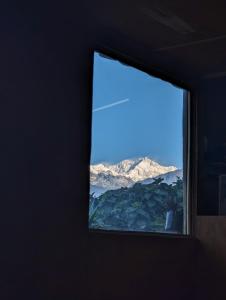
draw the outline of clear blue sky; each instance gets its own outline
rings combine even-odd
[[[134,68],[124,65],[117,61],[104,58],[95,52],[94,63],[93,102],[93,110],[92,127],[92,142],[91,163],[109,162],[113,163],[126,159],[148,156],[163,165],[173,165],[182,169],[183,154],[182,139],[183,90],[169,83],[149,75]],[[110,104],[116,104],[109,107],[104,107]]]

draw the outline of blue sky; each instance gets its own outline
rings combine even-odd
[[[134,158],[147,156],[163,165],[173,165],[182,169],[183,155],[182,138],[183,90],[176,87],[169,83],[149,75],[134,68],[124,65],[117,61],[104,58],[95,52],[94,63],[93,100],[92,135],[92,140],[91,163],[109,162],[113,163],[118,162],[124,159]]]

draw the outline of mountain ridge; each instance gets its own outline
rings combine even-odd
[[[123,187],[131,187],[134,183],[140,182],[145,184],[145,180],[152,180],[157,177],[161,175],[177,171],[178,169],[174,166],[163,166],[147,157],[143,157],[135,159],[127,159],[114,164],[106,163],[95,164],[90,166],[90,182],[91,186],[90,191],[98,194],[110,189],[117,189]],[[169,177],[167,181],[170,181]],[[170,177],[170,175],[167,176]]]

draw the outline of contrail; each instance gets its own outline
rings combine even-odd
[[[121,100],[107,105],[99,107],[100,108],[93,109],[93,112],[95,112],[109,108],[114,106],[122,104],[129,101],[129,98],[127,98],[122,100]]]

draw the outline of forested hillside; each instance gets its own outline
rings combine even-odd
[[[107,191],[99,197],[95,197],[94,194],[90,195],[90,199],[89,222],[90,228],[97,229],[135,231],[165,231],[166,216],[167,212],[172,211],[174,216],[172,228],[175,232],[183,232],[183,180],[178,177],[176,182],[172,184],[164,183],[162,178],[155,179],[154,182],[145,185],[140,183],[135,184],[129,188],[122,188],[115,190],[111,190]]]

